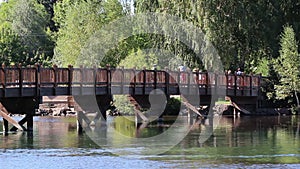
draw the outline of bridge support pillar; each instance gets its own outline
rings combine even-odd
[[[137,128],[142,122],[142,120],[140,116],[138,114],[136,109],[135,111],[135,127]]]
[[[76,119],[77,125],[77,130],[78,134],[82,134],[83,130],[81,117],[80,119],[79,115],[77,115],[77,121]]]
[[[210,132],[213,137],[214,135],[214,128],[213,130],[214,126],[213,125],[214,115],[213,114],[208,116],[209,124],[208,128],[209,134]]]
[[[193,125],[193,115],[190,109],[188,109],[187,112],[187,117],[188,123],[189,125]]]
[[[28,132],[33,131],[33,114],[29,113],[27,115],[26,113],[27,127],[27,131],[30,131]]]
[[[97,102],[100,112],[100,113],[97,114],[94,120],[95,121],[100,119],[102,115],[103,119],[100,120],[106,120],[107,118],[106,112],[110,106],[112,101],[113,101],[113,99],[112,95],[106,95],[104,96],[96,96]]]
[[[6,135],[4,134],[8,133],[9,129],[8,122],[7,120],[3,118],[3,134]]]

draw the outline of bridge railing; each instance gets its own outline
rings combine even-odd
[[[1,88],[23,88],[36,86],[36,69],[34,68],[24,68],[18,67],[6,68],[2,67],[0,70],[0,80]]]
[[[112,88],[119,88],[116,92],[122,93],[125,90],[139,90],[143,92],[147,89],[151,90],[157,88],[162,89],[168,92],[171,90],[176,93],[179,89],[180,86],[183,87],[199,88],[203,94],[208,94],[209,90],[216,87],[226,89],[227,95],[245,95],[254,96],[258,93],[261,75],[246,75],[224,74],[219,74],[208,72],[184,72],[167,70],[142,70],[118,68],[117,69],[108,67],[104,68],[74,68],[70,66],[67,68],[58,68],[56,65],[51,68],[44,68],[39,66],[31,67],[6,67],[2,66],[0,69],[0,88],[5,89],[13,88],[19,90],[22,96],[22,90],[26,88],[35,88],[36,94],[37,96],[40,89],[47,88],[52,88],[54,92],[51,93],[58,94],[55,89],[64,88],[68,91],[64,94],[72,94],[72,88],[81,88],[85,87],[96,88],[106,88],[107,92]]]

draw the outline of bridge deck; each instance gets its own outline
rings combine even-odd
[[[28,68],[16,67],[4,67],[0,68],[0,98],[19,97],[53,96],[60,95],[120,95],[124,94],[137,95],[148,95],[154,89],[160,89],[168,95],[178,95],[182,94],[193,95],[204,95],[208,96],[214,93],[222,95],[232,96],[257,97],[260,84],[260,76],[256,75],[228,75],[203,72],[184,72],[164,70],[146,70],[124,69],[96,68],[58,68],[54,66],[53,68],[44,68],[36,66]]]

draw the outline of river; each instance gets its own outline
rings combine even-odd
[[[300,168],[300,141],[299,136],[300,120],[300,116],[275,116],[267,117],[263,116],[251,117],[241,117],[223,116],[219,118],[219,124],[215,128],[211,136],[206,139],[201,134],[206,129],[205,122],[191,125],[190,130],[177,144],[176,138],[170,135],[170,138],[174,139],[174,146],[166,145],[171,147],[169,150],[160,152],[156,154],[141,153],[147,148],[155,150],[160,149],[160,146],[165,144],[163,140],[157,140],[155,136],[165,132],[174,124],[171,120],[166,117],[163,121],[153,122],[145,126],[140,126],[138,131],[136,128],[135,123],[126,117],[110,117],[107,124],[99,128],[102,133],[95,138],[93,134],[98,131],[95,128],[78,135],[75,117],[34,117],[34,131],[30,133],[24,132],[9,133],[4,135],[0,126],[0,168],[11,169],[19,168],[38,169],[45,168],[49,169],[56,168],[66,168],[70,169],[85,168],[137,168],[141,169],[148,168]],[[150,138],[150,142],[145,141],[146,145],[128,141],[123,137],[134,138]],[[100,135],[106,138],[105,141],[106,145],[98,143]],[[185,117],[179,117],[181,121],[187,121]],[[176,131],[180,136],[180,131]],[[22,117],[16,117],[18,120]],[[115,133],[121,133],[121,136]]]

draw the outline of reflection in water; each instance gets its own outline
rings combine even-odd
[[[173,124],[174,120],[176,120],[176,117],[165,117],[163,121],[154,121],[149,123],[147,122],[139,124],[136,126],[134,119],[134,117],[115,117],[113,122],[112,125],[115,130],[121,134],[125,136],[131,137],[142,138],[146,138],[155,136],[160,134],[167,130],[169,126]]]
[[[205,163],[209,161],[216,164],[220,163],[239,164],[237,163],[254,164],[279,164],[300,163],[300,158],[299,121],[299,117],[294,116],[279,117],[245,117],[237,119],[223,117],[218,127],[214,132],[213,136],[203,144],[199,143],[198,139],[200,134],[199,133],[200,126],[192,131],[190,133],[180,144],[165,154],[162,158],[168,159],[168,156],[172,154],[172,160],[176,159],[192,161],[196,160]]]
[[[55,159],[63,157],[69,160],[81,160],[93,164],[94,157],[101,162],[94,165],[100,167],[107,160],[115,162],[115,163],[106,163],[105,168],[113,168],[117,162],[122,162],[127,163],[128,167],[143,166],[138,168],[147,168],[151,166],[155,168],[163,167],[167,168],[178,167],[176,168],[199,167],[236,168],[244,167],[244,165],[255,167],[276,167],[280,168],[285,167],[299,167],[300,160],[300,141],[299,136],[300,120],[299,116],[247,117],[235,118],[223,116],[220,120],[220,124],[215,129],[213,135],[205,142],[201,142],[201,134],[207,126],[206,122],[197,122],[189,126],[192,128],[188,135],[178,144],[170,150],[161,155],[153,156],[135,156],[134,160],[127,157],[117,157],[110,153],[118,153],[124,149],[132,151],[138,151],[144,148],[138,145],[133,149],[129,149],[132,147],[123,147],[119,149],[105,149],[101,148],[90,139],[85,133],[78,135],[76,128],[76,118],[35,117],[34,122],[34,131],[30,133],[24,132],[9,133],[7,136],[0,135],[0,158],[3,159],[7,158],[19,161],[30,161],[28,158],[41,156],[48,160],[50,168],[56,168],[56,164]],[[127,117],[117,117],[110,120],[106,126],[91,130],[90,132],[100,130],[103,135],[101,137],[112,137],[116,145],[120,140],[119,135],[110,135],[108,130],[110,126],[123,135],[130,137],[144,138],[151,137],[164,132],[172,123],[172,118],[166,117],[163,122],[153,122],[144,126],[140,125],[137,129],[133,120]],[[79,163],[67,163],[62,166],[74,168],[78,168]],[[0,165],[4,166],[12,163],[7,162],[4,164],[2,159]],[[187,123],[187,119],[182,117],[182,121]],[[144,159],[155,160],[152,162]],[[0,126],[0,134],[3,130]],[[32,168],[42,167],[38,165]],[[131,164],[127,162],[131,160]]]
[[[76,118],[74,117],[67,118],[51,117],[34,117],[34,127],[33,132],[20,132],[10,133],[6,136],[1,138],[0,143],[0,148],[12,149],[19,148],[37,149],[44,148],[63,148],[84,147],[82,148],[89,147],[99,147],[93,143],[88,137],[77,134],[76,123]],[[0,131],[2,134],[2,128]]]

